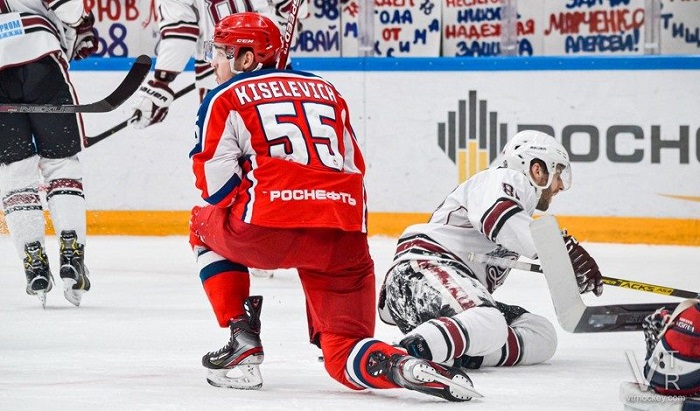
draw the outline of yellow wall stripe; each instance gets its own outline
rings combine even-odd
[[[570,216],[556,216],[561,227],[566,229],[581,241],[619,243],[669,245],[679,245],[700,246],[700,220],[696,219],[651,218],[623,217],[592,217]],[[369,220],[369,229],[371,235],[379,235],[398,236],[406,226],[427,221],[430,215],[421,213],[370,213]]]
[[[700,219],[645,218],[629,217],[602,217],[558,216],[559,224],[581,241],[641,244],[700,246]],[[159,236],[188,234],[189,211],[87,211],[88,234],[97,235],[142,235]],[[409,225],[428,221],[429,213],[401,213],[375,212],[369,214],[369,234],[397,237]],[[47,232],[54,233],[47,214],[48,225]],[[3,223],[0,227],[1,232],[8,233]]]

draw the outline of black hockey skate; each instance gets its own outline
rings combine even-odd
[[[50,271],[48,259],[44,251],[43,247],[39,241],[36,241],[25,245],[25,252],[24,265],[27,282],[26,291],[28,295],[36,295],[40,300],[44,309],[46,302],[46,295],[52,288],[53,282],[53,278]]]
[[[84,245],[77,242],[77,236],[75,231],[62,231],[60,237],[60,276],[64,283],[64,295],[67,300],[76,306],[80,305],[83,294],[90,289],[91,285],[88,276],[89,273],[84,264]]]
[[[202,365],[208,369],[207,381],[211,386],[240,389],[261,389],[263,380],[259,368],[264,358],[264,353],[260,337],[260,315],[262,303],[262,296],[251,296],[246,299],[244,306],[246,312],[244,316],[231,319],[229,323],[231,334],[229,342],[220,350],[205,354],[202,359]]]
[[[483,398],[481,394],[474,390],[472,381],[464,372],[457,368],[441,365],[425,359],[418,358],[408,355],[394,354],[389,357],[381,351],[376,351],[369,355],[367,367],[368,372],[374,376],[384,375],[395,384],[401,387],[456,402],[470,400],[474,397]]]

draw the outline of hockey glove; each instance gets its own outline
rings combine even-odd
[[[651,314],[646,316],[642,324],[646,345],[646,355],[645,360],[649,359],[659,340],[659,335],[670,319],[671,312],[663,307]]]
[[[191,214],[189,224],[189,242],[191,247],[193,251],[197,256],[201,253],[207,249],[206,246],[199,236],[197,232],[198,225],[195,221],[198,213],[202,210],[202,206],[194,206],[191,211]]]
[[[74,27],[76,34],[75,46],[71,58],[73,60],[80,60],[85,58],[96,52],[98,47],[98,41],[97,34],[94,28],[95,19],[94,14],[90,11],[89,13],[83,16],[78,25]]]
[[[592,291],[597,296],[602,295],[603,289],[603,284],[602,277],[597,264],[587,251],[585,250],[573,236],[570,236],[564,232],[564,240],[573,268],[579,288],[581,294]]]
[[[135,102],[133,108],[136,119],[133,123],[135,129],[143,129],[153,124],[163,121],[167,115],[169,108],[174,99],[174,93],[166,83],[153,79],[142,85],[137,93]]]

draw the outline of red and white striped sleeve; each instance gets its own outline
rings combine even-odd
[[[200,190],[202,199],[210,204],[222,207],[229,207],[234,201],[241,183],[242,170],[239,163],[242,153],[238,143],[237,138],[232,129],[233,125],[231,118],[237,114],[231,104],[231,100],[228,89],[220,90],[216,95],[207,95],[200,107],[197,118],[197,143],[190,154],[195,180],[195,186]]]

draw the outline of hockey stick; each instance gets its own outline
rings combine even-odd
[[[283,70],[286,67],[295,28],[297,23],[297,19],[300,6],[300,0],[292,0],[291,8],[285,28],[285,32],[282,39],[283,41],[281,52],[277,65],[277,69]]]
[[[700,293],[647,283],[604,276],[602,278],[604,284],[618,287],[664,295],[686,298],[700,298]],[[490,256],[481,254],[469,253],[467,257],[469,261],[507,268],[511,268],[533,272],[542,273],[542,268],[537,264],[530,263],[503,258]]]
[[[564,243],[559,226],[553,216],[545,216],[533,221],[530,225],[535,245],[551,295],[558,322],[565,331],[576,333],[583,333],[621,331],[641,331],[644,318],[658,309],[664,307],[670,310],[675,309],[678,303],[625,304],[619,305],[587,306],[581,298],[570,261]]]
[[[95,136],[91,137],[87,137],[86,148],[94,145],[112,135],[125,128],[134,121],[138,119],[138,116],[135,112],[131,117],[125,120],[113,127]],[[175,93],[173,101],[177,99],[194,90],[196,87],[194,83],[193,83],[179,91]]]
[[[83,105],[69,104],[65,105],[55,104],[0,104],[0,113],[36,113],[59,114],[88,113],[102,113],[111,111],[115,109],[125,101],[136,91],[143,81],[151,68],[151,57],[144,55],[139,55],[128,73],[119,86],[108,96],[104,99],[90,104]]]

